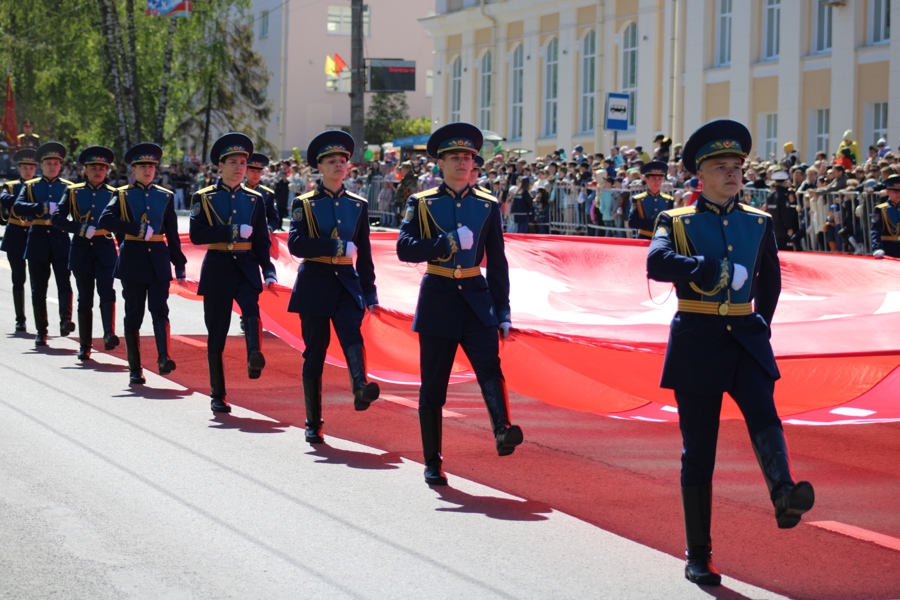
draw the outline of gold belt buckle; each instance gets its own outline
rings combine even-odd
[[[336,256],[331,258],[331,264],[337,264],[338,262],[338,256],[337,258]]]
[[[719,315],[724,316],[726,316],[729,312],[729,306],[727,303],[723,303],[719,305],[718,311]]]
[[[462,278],[462,269],[460,266],[456,266],[453,273],[453,278],[458,279]]]
[[[230,251],[233,250],[234,245],[233,244],[232,242],[228,242],[226,245],[226,249]]]

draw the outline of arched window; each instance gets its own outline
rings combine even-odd
[[[523,88],[524,76],[524,46],[520,43],[512,53],[512,67],[510,81],[510,91],[509,95],[510,101],[509,132],[507,137],[511,140],[519,140],[522,138],[523,126],[523,98],[524,92]]]
[[[556,136],[557,132],[557,109],[558,87],[558,38],[554,38],[547,44],[544,79],[544,95],[543,93],[544,103],[543,136],[548,137]]]
[[[452,64],[451,70],[450,93],[450,99],[449,122],[457,122],[461,120],[461,87],[462,71],[461,58],[457,57]]]
[[[595,87],[596,65],[596,32],[592,30],[585,35],[582,44],[581,78],[580,111],[579,131],[583,133],[590,133],[594,131],[595,125]]]
[[[622,49],[621,84],[620,88],[621,92],[629,94],[628,120],[629,127],[635,127],[636,118],[636,101],[638,70],[638,40],[636,23],[631,23],[625,28],[622,38]]]
[[[480,62],[480,82],[479,105],[479,113],[478,124],[481,129],[491,129],[491,123],[492,83],[492,52],[488,51],[484,53]]]

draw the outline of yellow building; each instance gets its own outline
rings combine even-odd
[[[662,132],[678,142],[707,120],[726,117],[745,122],[753,134],[759,156],[782,155],[784,142],[793,141],[803,160],[810,161],[819,149],[834,153],[845,130],[851,129],[862,151],[883,136],[894,150],[900,146],[900,120],[889,123],[889,106],[900,102],[900,39],[890,40],[890,12],[900,9],[898,0],[436,0],[435,15],[419,21],[434,39],[434,92],[432,112],[435,127],[454,120],[465,120],[507,137],[506,148],[521,147],[534,151],[527,159],[581,144],[586,152],[607,152],[613,141],[613,132],[604,130],[606,97],[610,92],[629,94],[629,130],[618,132],[618,143],[652,149],[655,135]]]

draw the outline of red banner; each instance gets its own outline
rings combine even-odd
[[[675,419],[673,392],[658,387],[669,327],[677,302],[670,285],[646,280],[647,242],[601,238],[506,235],[510,268],[513,335],[501,344],[502,366],[510,389],[545,402],[574,409],[651,420]],[[804,253],[781,253],[783,290],[774,321],[772,341],[783,377],[776,385],[776,403],[782,417],[820,411],[817,422],[881,419],[888,413],[900,418],[897,391],[900,387],[900,260]],[[363,327],[370,372],[379,379],[414,384],[418,381],[418,338],[410,329],[424,266],[401,263],[395,254],[396,233],[373,233],[372,242],[381,312],[366,316]],[[300,350],[303,346],[298,315],[285,312],[298,265],[286,248],[286,234],[277,234],[272,252],[281,286],[261,294],[260,303],[265,328]],[[189,279],[197,279],[205,247],[192,246],[184,235]],[[454,381],[475,378],[461,351],[453,372]],[[334,336],[328,362],[343,366],[343,356]],[[172,292],[195,298],[196,283],[173,287]],[[728,400],[723,408],[723,417],[739,417],[736,406]],[[828,412],[844,404],[843,411]]]
[[[5,134],[6,141],[10,146],[14,146],[18,144],[17,131],[17,123],[13,91],[11,81],[11,76],[8,72],[6,86],[6,96],[3,120],[0,123]]]

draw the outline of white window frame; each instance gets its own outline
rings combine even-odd
[[[348,5],[328,5],[326,29],[328,35],[343,36],[350,36],[352,32],[352,7]],[[370,36],[370,11],[368,5],[363,5],[363,34],[366,38]]]
[[[511,56],[510,89],[509,93],[510,103],[509,126],[509,140],[521,140],[523,133],[524,87],[524,44],[519,44],[513,51]]]
[[[260,14],[260,21],[259,38],[262,39],[268,37],[269,33],[269,10],[262,10]]]
[[[821,151],[827,152],[826,154],[830,153],[830,108],[814,109],[814,153]]]
[[[326,73],[326,91],[329,92],[350,93],[352,88],[351,83],[351,74],[350,69],[346,68],[335,76]]]
[[[873,103],[872,108],[872,125],[871,144],[876,145],[878,139],[883,138],[887,139],[888,135],[888,121],[889,117],[888,102],[882,102],[880,103]]]
[[[868,41],[869,45],[887,44],[890,40],[890,0],[869,0],[868,29]]]
[[[425,92],[425,97],[433,97],[434,75],[434,69],[426,69]]]
[[[833,6],[825,4],[825,0],[814,0],[812,36],[812,43],[811,54],[823,54],[830,53],[832,49],[833,15]]]
[[[586,33],[582,41],[581,74],[581,80],[579,104],[579,132],[583,134],[593,133],[595,129],[596,97],[596,78],[597,38],[596,31],[592,29]]]
[[[636,123],[636,100],[638,80],[638,68],[639,64],[637,24],[633,22],[626,26],[622,33],[621,70],[621,79],[620,92],[629,94],[628,119],[629,130],[635,129]]]
[[[479,62],[479,102],[478,125],[480,129],[486,130],[491,130],[492,120],[493,72],[493,56],[491,50],[487,50],[482,56]]]
[[[760,146],[762,150],[762,158],[764,161],[777,159],[778,113],[762,113],[760,116],[760,134],[759,138],[762,142]]]
[[[559,40],[556,36],[548,42],[544,52],[545,58],[543,84],[543,108],[542,137],[553,137],[557,135],[558,119],[558,96],[559,88],[558,83],[559,61]]]
[[[457,56],[451,64],[450,73],[450,84],[448,87],[450,95],[448,104],[449,108],[448,115],[449,119],[448,122],[456,122],[461,121],[462,75],[462,64],[461,57]]]
[[[717,10],[716,25],[715,66],[720,67],[730,66],[731,62],[731,37],[733,6],[733,0],[717,0],[716,4]]]
[[[763,21],[764,25],[762,29],[761,52],[763,61],[778,60],[780,53],[780,34],[781,0],[764,0],[763,9]]]

